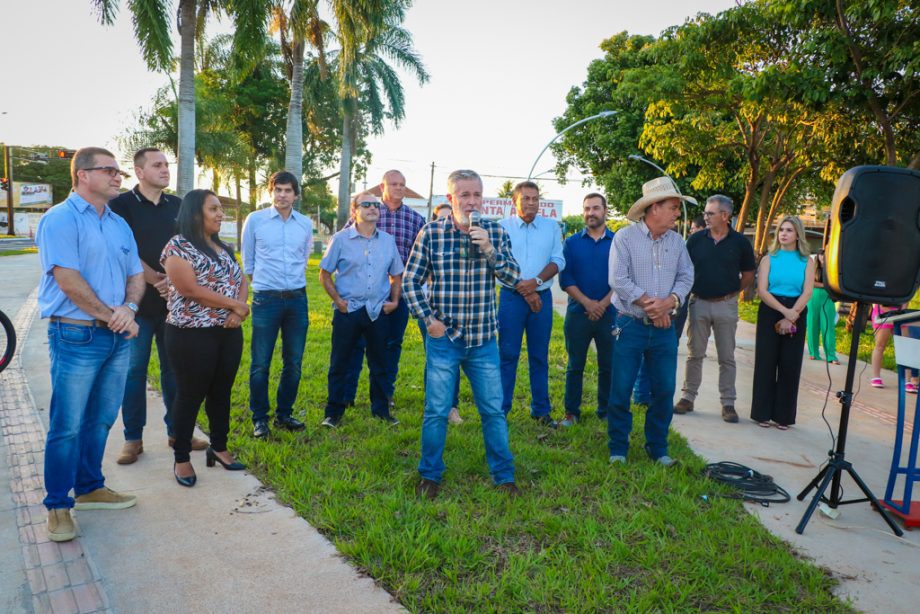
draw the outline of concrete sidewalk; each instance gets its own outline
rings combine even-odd
[[[135,465],[121,466],[115,463],[122,441],[120,421],[113,427],[104,464],[107,486],[138,495],[139,505],[126,511],[77,511],[78,539],[59,545],[47,540],[44,523],[42,464],[47,409],[50,396],[45,324],[37,319],[34,288],[40,274],[36,255],[0,258],[1,276],[13,280],[0,291],[0,309],[17,318],[21,331],[22,358],[0,375],[0,561],[0,612],[155,612],[164,611],[223,612],[398,612],[404,610],[389,594],[349,565],[338,553],[333,545],[288,507],[279,505],[257,479],[246,473],[205,467],[203,452],[193,453],[200,480],[194,489],[179,488],[171,474],[172,454],[166,443],[162,402],[157,394],[149,394],[144,453]]]
[[[751,393],[753,377],[755,325],[740,321],[737,336],[737,411],[742,420],[737,425],[722,422],[715,345],[711,338],[704,365],[703,382],[692,413],[675,416],[671,427],[685,437],[694,451],[710,462],[733,461],[770,475],[792,496],[792,502],[765,507],[751,503],[744,504],[772,533],[792,545],[796,551],[831,571],[840,583],[836,593],[851,600],[858,609],[869,612],[916,612],[920,588],[920,530],[906,531],[903,538],[897,538],[867,502],[839,507],[840,515],[835,521],[816,511],[801,536],[794,532],[815,491],[800,503],[796,497],[824,465],[833,446],[830,431],[820,415],[827,399],[824,415],[836,435],[841,409],[835,394],[844,387],[847,357],[840,354],[841,366],[804,359],[796,425],[789,430],[765,429],[750,420]],[[891,463],[897,411],[896,373],[883,371],[886,389],[869,387],[870,371],[862,361],[857,366],[856,394],[850,417],[845,457],[880,500],[884,495]],[[679,349],[676,400],[680,398],[686,355],[686,336]],[[856,484],[846,475],[842,481],[845,500],[863,497]],[[553,301],[558,313],[565,315],[566,296],[557,290]],[[908,403],[915,403],[918,397],[907,394]],[[905,439],[913,425],[907,423]]]

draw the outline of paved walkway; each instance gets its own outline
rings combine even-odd
[[[124,467],[113,463],[121,443],[121,425],[116,423],[104,466],[111,487],[140,495],[138,507],[123,511],[77,512],[79,538],[67,544],[54,544],[45,539],[41,473],[43,442],[50,391],[44,326],[36,320],[33,289],[40,273],[35,255],[0,258],[0,308],[14,317],[24,336],[18,361],[0,375],[0,612],[126,612],[175,611],[379,612],[402,611],[388,594],[348,565],[328,541],[286,507],[280,506],[253,476],[200,467],[205,476],[193,491],[178,488],[166,470],[171,461],[160,416],[163,404],[151,394],[145,453],[136,464]],[[760,428],[748,420],[753,363],[753,326],[741,322],[738,334],[738,410],[743,422],[733,425],[721,422],[713,345],[704,367],[704,380],[695,413],[675,417],[673,427],[686,437],[695,451],[711,461],[736,461],[771,475],[794,496],[818,472],[831,445],[829,430],[820,417],[828,389],[832,392],[825,413],[835,433],[840,409],[832,395],[841,388],[846,365],[830,366],[830,385],[825,365],[805,360],[796,427],[786,432]],[[840,582],[838,593],[863,611],[914,612],[920,583],[920,531],[908,532],[898,540],[867,504],[846,505],[836,521],[816,513],[801,537],[793,532],[808,502],[793,502],[771,506],[745,505],[770,531],[831,572]],[[860,387],[851,417],[847,456],[878,497],[883,495],[891,458],[896,397],[893,385],[881,390],[871,389],[860,362]],[[685,348],[680,349],[678,387],[682,383]],[[846,477],[843,482],[848,498],[858,490]],[[557,295],[555,307],[564,313],[565,300]]]
[[[723,423],[718,388],[718,367],[714,343],[711,338],[703,371],[703,381],[694,412],[675,416],[671,426],[687,439],[692,449],[710,462],[733,461],[769,475],[793,497],[792,502],[764,507],[752,503],[744,504],[772,533],[792,545],[797,552],[830,570],[840,583],[836,593],[851,600],[858,609],[869,612],[916,612],[920,588],[920,530],[906,531],[903,538],[897,538],[867,502],[839,507],[841,515],[834,521],[817,511],[801,536],[794,531],[815,491],[801,503],[795,497],[821,469],[832,446],[830,431],[820,416],[826,400],[825,416],[836,435],[841,410],[834,394],[843,389],[847,358],[840,354],[841,366],[804,359],[796,425],[788,431],[762,428],[750,420],[751,392],[753,377],[755,325],[740,321],[737,336],[737,411],[742,420],[737,424]],[[851,411],[845,456],[879,499],[884,496],[892,455],[897,407],[896,373],[882,372],[887,388],[874,390],[868,383],[870,370],[861,361],[857,366],[857,393]],[[679,350],[676,400],[680,398],[686,355],[686,336]],[[842,481],[845,500],[863,495],[847,475]],[[565,295],[558,291],[553,301],[558,313],[565,314]],[[910,403],[918,398],[908,394]],[[907,434],[914,425],[907,424]]]
[[[155,393],[149,396],[145,453],[135,465],[119,466],[114,462],[121,445],[121,423],[114,425],[104,464],[108,484],[116,490],[138,494],[139,505],[126,511],[75,511],[79,538],[61,545],[46,540],[42,477],[46,410],[49,398],[47,352],[43,324],[36,321],[35,294],[24,289],[34,287],[39,275],[36,255],[0,258],[0,278],[14,279],[0,290],[0,309],[15,315],[24,353],[0,377],[0,571],[0,612],[152,612],[165,611],[234,612],[403,612],[391,596],[345,562],[333,545],[289,508],[278,504],[256,479],[248,474],[205,468],[202,456],[198,471],[207,474],[192,491],[178,487],[167,469],[172,464],[162,420],[163,404]]]

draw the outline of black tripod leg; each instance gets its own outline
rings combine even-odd
[[[800,501],[804,500],[808,493],[819,484],[824,476],[828,471],[831,465],[825,465],[805,488],[804,490],[800,492],[797,498]]]
[[[882,516],[888,525],[897,536],[902,536],[903,532],[891,518],[886,510],[880,504],[876,498],[852,467],[848,467],[847,471],[852,478],[856,483],[875,508]]]
[[[821,500],[826,490],[830,484],[834,476],[840,469],[832,463],[824,468],[816,477],[805,491],[798,496],[801,501],[807,493],[817,482],[823,474],[823,479],[800,522],[795,529],[796,533],[803,534],[804,530],[806,526]]]

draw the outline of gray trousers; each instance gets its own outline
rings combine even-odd
[[[711,331],[714,335],[719,367],[719,392],[722,405],[733,405],[736,398],[735,381],[736,377],[735,340],[738,318],[738,296],[716,303],[694,297],[690,299],[687,325],[688,351],[682,397],[692,402],[696,398],[702,379],[702,367]]]

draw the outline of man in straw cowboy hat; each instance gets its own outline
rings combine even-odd
[[[630,397],[640,365],[644,359],[651,385],[652,395],[645,421],[646,451],[655,462],[668,467],[676,463],[668,454],[667,434],[673,413],[672,406],[676,383],[677,349],[676,335],[671,318],[686,298],[693,284],[693,267],[682,238],[670,229],[679,217],[681,200],[697,204],[694,199],[679,194],[670,178],[660,177],[643,184],[643,196],[630,207],[627,218],[635,223],[616,233],[609,258],[609,282],[614,294],[614,305],[618,311],[614,329],[613,370],[608,415],[610,463],[625,463],[632,424]]]

